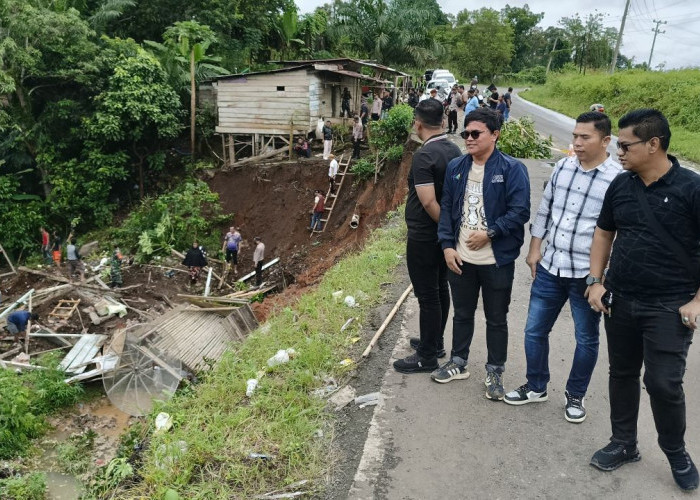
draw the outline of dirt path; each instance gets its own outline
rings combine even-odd
[[[483,312],[479,308],[470,362],[471,379],[440,385],[430,380],[428,374],[403,375],[392,370],[391,360],[409,355],[408,338],[418,332],[418,303],[412,296],[403,309],[398,340],[395,345],[390,337],[384,340],[385,349],[393,349],[392,359],[385,361],[385,371],[380,390],[385,402],[375,408],[371,422],[362,430],[367,436],[358,451],[359,465],[343,493],[337,490],[327,498],[372,499],[423,499],[460,497],[473,498],[558,498],[571,495],[583,498],[684,498],[674,483],[664,456],[658,447],[647,396],[643,395],[639,423],[639,439],[643,460],[610,473],[601,473],[587,464],[592,453],[607,442],[609,435],[607,380],[607,347],[602,334],[599,361],[585,402],[590,416],[580,426],[564,421],[564,389],[573,351],[573,324],[568,306],[564,309],[551,335],[550,366],[552,377],[549,403],[513,407],[484,398],[484,366],[486,355]],[[509,356],[505,378],[506,389],[510,390],[525,381],[525,362],[522,344],[531,280],[522,254],[517,263],[509,323],[510,327]],[[700,419],[694,418],[700,406],[700,398],[688,386],[687,397],[689,419],[687,437],[691,454],[700,444]],[[533,208],[539,203],[543,182],[551,173],[550,167],[537,161],[529,161]],[[692,381],[698,372],[698,348],[692,347],[685,380]],[[451,345],[451,323],[447,323],[446,346]]]

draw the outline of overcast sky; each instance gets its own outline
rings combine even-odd
[[[636,63],[648,61],[653,38],[654,20],[668,21],[659,27],[667,33],[658,34],[652,61],[652,68],[664,62],[666,69],[694,66],[700,68],[700,2],[696,0],[632,0],[625,28],[621,52],[628,57],[634,57]],[[465,8],[472,10],[487,7],[499,10],[507,4],[514,6],[522,6],[527,3],[533,12],[545,12],[539,27],[556,26],[561,17],[572,16],[579,12],[582,19],[596,10],[605,14],[605,24],[619,29],[626,0],[532,0],[527,2],[492,0],[472,0],[468,2],[455,0],[437,0],[444,12],[455,14]],[[302,13],[309,12],[327,2],[320,0],[295,0]]]

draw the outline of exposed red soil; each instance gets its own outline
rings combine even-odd
[[[252,269],[253,237],[260,236],[266,245],[266,259],[280,257],[285,276],[292,284],[279,294],[269,297],[261,304],[255,304],[254,309],[259,320],[264,321],[271,311],[292,303],[308,287],[318,283],[323,274],[343,256],[362,247],[371,230],[380,225],[386,213],[397,208],[405,198],[407,190],[406,180],[412,157],[408,150],[415,147],[415,143],[409,142],[401,165],[390,165],[385,168],[376,186],[371,180],[358,185],[351,174],[346,177],[326,230],[311,237],[308,230],[315,189],[327,190],[328,162],[316,157],[284,162],[255,168],[245,167],[232,171],[218,173],[208,181],[211,188],[219,193],[224,211],[234,213],[232,224],[241,227],[241,234],[249,246],[241,251],[241,265],[244,272]],[[358,229],[352,229],[349,224],[354,213],[361,215]]]

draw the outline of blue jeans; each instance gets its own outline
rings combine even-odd
[[[467,364],[474,331],[474,317],[479,298],[481,292],[486,323],[487,358],[486,369],[489,372],[503,373],[507,356],[508,338],[507,315],[511,298],[512,285],[514,276],[514,262],[502,266],[492,265],[476,265],[464,262],[461,267],[462,274],[458,275],[449,269],[448,275],[454,311],[453,322],[453,342],[451,360],[462,367]]]
[[[504,121],[508,121],[510,113],[510,108],[507,107],[504,113]]]
[[[323,214],[323,212],[313,212],[312,216],[311,217],[311,224],[310,226],[311,230],[316,230],[320,231],[322,229],[322,225],[321,218]]]
[[[586,289],[585,278],[564,278],[553,275],[538,264],[535,279],[532,285],[524,341],[527,364],[527,381],[531,389],[536,392],[544,392],[550,379],[548,363],[549,345],[549,334],[562,308],[568,299],[574,320],[576,345],[571,369],[565,389],[573,396],[585,396],[597,359],[599,347],[599,330],[600,314],[592,310],[584,295]]]

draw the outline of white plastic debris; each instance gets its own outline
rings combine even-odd
[[[343,290],[339,290],[332,293],[332,295],[333,299],[337,302],[340,302],[341,299],[343,294]]]
[[[251,397],[256,389],[258,384],[258,380],[256,379],[249,379],[247,380],[246,391],[246,395],[247,397]]]
[[[354,307],[356,306],[356,302],[354,297],[349,295],[345,297],[344,302],[346,306],[350,307]]]
[[[285,350],[278,350],[276,354],[272,357],[268,359],[267,363],[269,367],[271,367],[289,362],[290,358],[293,358],[296,352],[293,348],[290,348]]]
[[[362,408],[368,406],[372,406],[378,404],[382,399],[381,393],[377,392],[371,393],[356,397],[354,400],[355,404]]]
[[[171,427],[172,429],[173,421],[172,416],[164,412],[162,412],[157,415],[155,420],[156,434],[166,433]]]

